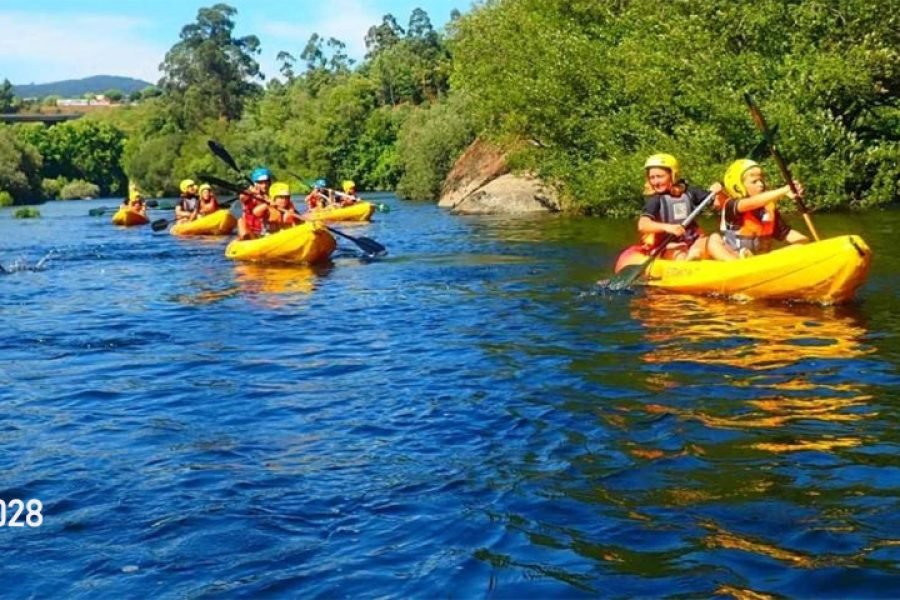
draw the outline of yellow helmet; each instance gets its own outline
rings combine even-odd
[[[672,154],[660,153],[652,155],[646,159],[644,166],[644,170],[655,167],[662,168],[669,170],[672,176],[673,183],[674,182],[678,181],[680,176],[680,165],[678,161]]]
[[[733,162],[727,169],[724,176],[724,186],[726,191],[731,198],[739,199],[744,197],[748,194],[743,183],[743,176],[749,169],[760,166],[757,162],[749,159],[740,159]]]
[[[210,190],[212,189],[209,183],[204,183],[199,186],[198,191],[200,193],[201,193],[205,190]]]
[[[342,182],[342,188],[345,193],[349,193],[354,190],[355,190],[356,186],[355,182],[351,180],[346,180]]]
[[[290,196],[290,189],[288,184],[283,182],[276,182],[271,185],[269,192],[269,196],[272,198],[276,198],[282,196]]]
[[[142,195],[140,191],[136,188],[134,188],[130,191],[129,196],[129,200],[133,202],[133,201],[142,199]]]
[[[187,192],[188,188],[196,184],[195,183],[194,181],[190,179],[185,179],[180,182],[179,188],[180,186],[180,191],[183,193]]]

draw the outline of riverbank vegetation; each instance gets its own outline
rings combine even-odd
[[[809,204],[818,208],[873,207],[897,201],[900,174],[900,20],[888,0],[762,0],[751,4],[701,0],[689,3],[601,2],[574,0],[489,0],[465,15],[455,14],[444,30],[435,30],[426,11],[417,8],[403,25],[391,14],[367,31],[365,58],[357,63],[347,55],[345,42],[313,35],[304,45],[280,51],[278,78],[266,78],[257,64],[261,42],[256,36],[234,37],[236,10],[224,3],[201,9],[165,57],[159,95],[134,105],[53,127],[18,125],[0,129],[0,186],[19,201],[60,189],[59,179],[95,182],[102,194],[122,194],[129,178],[150,194],[175,194],[178,180],[203,173],[230,176],[205,148],[208,138],[221,140],[245,167],[268,164],[279,177],[354,179],[362,189],[390,189],[407,198],[434,199],[447,172],[468,144],[478,136],[510,148],[509,164],[533,171],[558,188],[567,206],[580,213],[631,215],[640,209],[641,165],[650,152],[670,152],[678,156],[690,181],[704,185],[721,178],[726,164],[757,149],[759,137],[741,97],[753,92],[770,122],[779,124],[778,145],[808,189]]]

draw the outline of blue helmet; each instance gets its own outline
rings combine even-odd
[[[327,186],[327,181],[322,178],[315,180],[314,184],[316,188],[326,188]]]
[[[258,167],[251,172],[251,178],[254,183],[261,181],[271,181],[272,175],[270,171],[266,168],[262,167]]]

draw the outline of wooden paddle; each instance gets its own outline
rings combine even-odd
[[[607,285],[608,289],[616,291],[628,289],[649,267],[656,258],[663,252],[666,247],[676,236],[668,232],[659,244],[653,248],[647,260],[640,264],[630,265],[626,266],[612,277]],[[715,193],[710,193],[681,223],[681,227],[687,228],[715,197]]]
[[[355,237],[326,225],[322,225],[329,231],[352,242],[370,257],[380,256],[387,253],[386,247],[373,239],[363,236]],[[237,173],[244,173],[238,166],[234,159],[223,146],[214,140],[209,139],[208,145],[211,151]],[[237,184],[207,175],[206,180],[213,184],[238,194],[246,192],[245,188]],[[244,176],[249,183],[254,184],[248,177]]]
[[[813,224],[808,210],[799,193],[789,169],[785,161],[777,149],[774,142],[774,130],[769,128],[766,121],[750,93],[745,93],[744,97],[750,111],[753,120],[762,133],[764,141],[777,165],[782,176],[793,193],[793,199],[801,213],[810,232],[816,241],[821,240]]]

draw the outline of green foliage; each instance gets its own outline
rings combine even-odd
[[[44,198],[59,198],[62,188],[69,182],[63,177],[59,177],[57,178],[44,178],[41,183],[42,194]]]
[[[13,87],[11,83],[8,79],[4,79],[2,85],[0,85],[0,113],[7,113],[14,112],[15,104],[15,97],[13,91]]]
[[[124,97],[124,93],[120,90],[114,88],[104,91],[103,95],[112,102],[116,103],[120,102]]]
[[[437,197],[444,179],[458,156],[474,137],[475,132],[464,103],[459,97],[450,102],[417,108],[401,129],[397,149],[402,175],[397,186],[397,193],[402,197],[414,199],[432,199]]]
[[[780,125],[779,147],[809,189],[812,206],[880,205],[897,199],[896,175],[898,130],[896,122],[900,76],[897,18],[888,8],[890,1],[843,0],[827,4],[817,0],[762,0],[752,3],[722,3],[715,0],[660,4],[644,0],[622,3],[557,0],[499,0],[474,11],[455,24],[453,83],[456,91],[470,94],[476,123],[491,135],[511,135],[537,141],[541,150],[529,150],[521,160],[561,186],[572,204],[586,211],[611,214],[634,213],[640,209],[641,159],[654,151],[670,151],[683,161],[688,178],[702,186],[720,178],[729,161],[747,154],[760,139],[741,97],[746,90],[755,93],[769,121]],[[774,181],[778,171],[766,163]]]
[[[40,218],[41,214],[39,210],[35,208],[29,207],[22,207],[17,209],[13,214],[14,218],[19,219]]]
[[[0,126],[0,189],[8,193],[17,201],[21,202],[36,198],[40,191],[40,171],[42,163],[41,156],[37,149],[32,145],[18,138],[11,127],[5,126]]]
[[[125,178],[121,165],[125,136],[121,130],[109,123],[91,119],[79,119],[50,127],[42,126],[29,126],[17,128],[19,135],[38,150],[43,158],[43,167],[40,173],[41,177],[52,179],[62,177],[68,180],[80,179],[99,182],[102,195],[112,195],[124,190]]]
[[[147,139],[133,138],[128,141],[123,158],[124,167],[131,180],[135,181],[140,189],[152,195],[156,192],[178,189],[173,170],[173,161],[180,151],[184,138],[184,134],[167,134],[162,136]]]
[[[182,131],[187,131],[208,118],[238,119],[241,115],[245,101],[260,92],[259,85],[251,81],[263,77],[253,56],[260,53],[257,36],[233,37],[235,9],[227,4],[220,3],[208,8],[199,9],[196,22],[183,27],[180,36],[181,40],[169,50],[161,67],[164,73],[161,83],[172,117]]]
[[[82,180],[76,180],[68,183],[63,186],[60,192],[60,199],[63,200],[97,197],[100,192],[100,187],[90,182]]]
[[[0,207],[5,207],[13,205],[15,201],[11,194],[4,190],[0,190]]]

